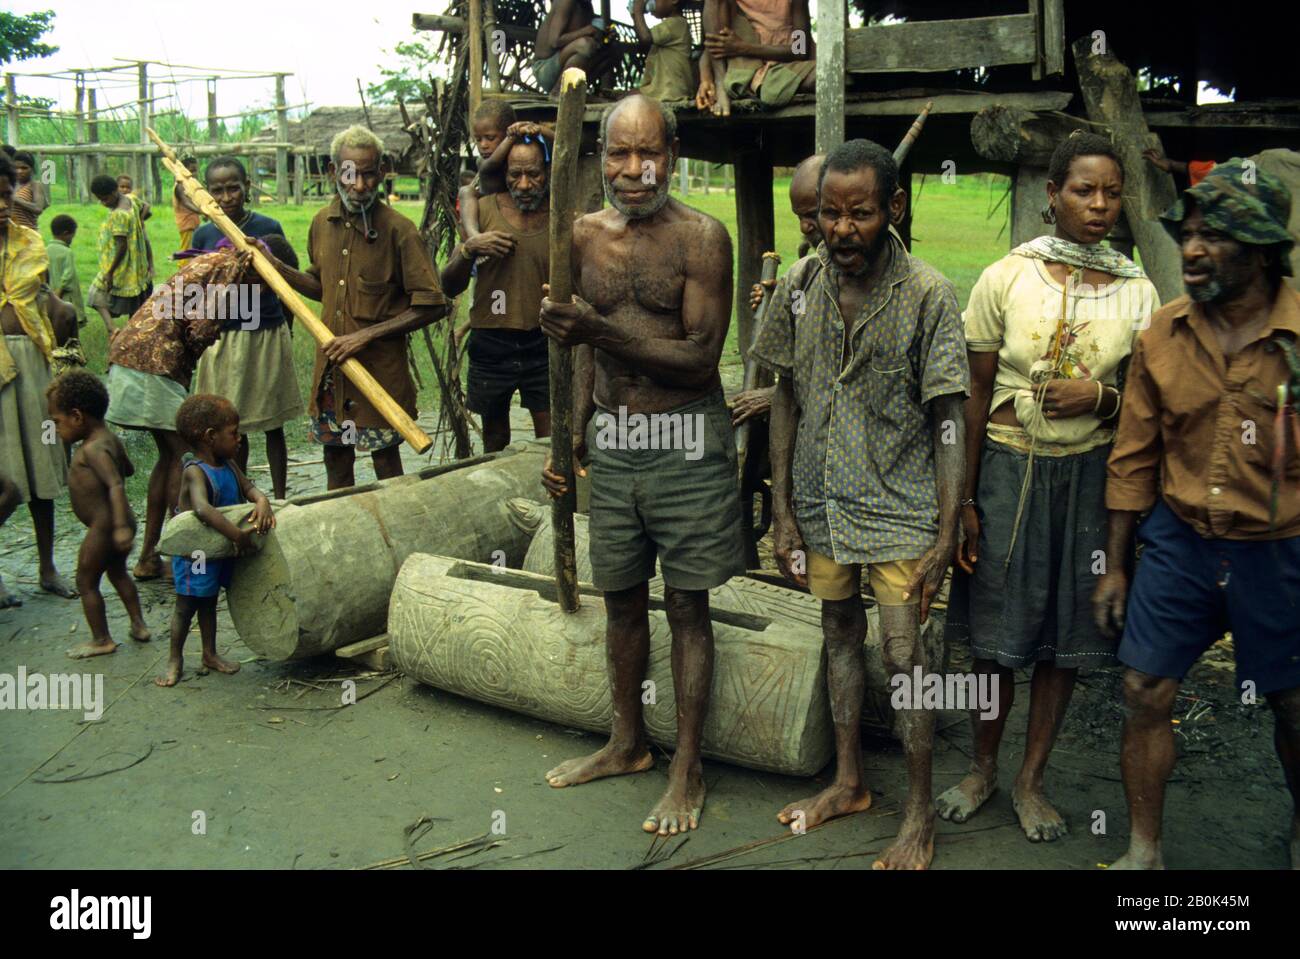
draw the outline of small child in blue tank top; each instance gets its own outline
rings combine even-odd
[[[268,499],[244,475],[235,461],[240,447],[239,413],[229,401],[217,395],[198,394],[188,397],[177,410],[176,430],[195,452],[183,464],[181,489],[175,513],[193,510],[201,521],[233,541],[240,556],[252,550],[252,531],[263,534],[276,524]],[[204,667],[228,674],[239,671],[239,664],[219,658],[216,651],[216,609],[219,590],[230,583],[233,560],[178,556],[173,557],[173,573],[177,597],[171,625],[170,657],[166,673],[154,681],[160,686],[174,686],[180,679],[183,662],[183,647],[195,614],[198,618]],[[252,520],[253,531],[241,529],[219,512],[219,508],[249,501],[255,505],[248,518]]]

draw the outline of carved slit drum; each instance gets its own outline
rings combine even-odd
[[[520,565],[530,541],[530,531],[518,523],[507,504],[514,497],[537,499],[544,495],[540,482],[545,446],[537,442],[516,444],[497,454],[324,495],[293,500],[277,511],[277,527],[260,538],[260,551],[237,561],[227,599],[236,630],[252,651],[277,662],[324,654],[384,632],[390,593],[399,568],[411,553],[436,549],[459,558]],[[213,546],[212,558],[220,549],[209,530],[185,514],[168,524],[164,549],[174,555],[191,555],[193,550]],[[246,504],[234,508],[239,519],[249,511]]]
[[[555,601],[556,585],[552,577],[515,570],[499,570],[438,556],[415,554],[404,563],[394,587],[389,610],[390,657],[397,668],[420,681],[457,694],[567,726],[606,733],[613,717],[606,663],[604,611],[598,603],[586,603],[567,615]],[[731,610],[732,616],[714,617],[715,667],[711,704],[703,735],[704,755],[752,768],[805,776],[820,770],[831,757],[832,741],[820,629],[788,618],[760,631],[731,623],[762,625],[774,617]],[[651,635],[644,713],[648,733],[655,741],[670,747],[676,740],[676,709],[671,672],[671,637],[665,612],[652,608],[649,615]]]

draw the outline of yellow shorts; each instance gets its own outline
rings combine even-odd
[[[810,592],[819,599],[835,601],[847,599],[859,593],[863,564],[840,565],[832,558],[811,550],[806,550],[807,578]],[[896,606],[917,604],[921,600],[919,591],[905,600],[902,595],[916,569],[919,559],[910,559],[868,565],[869,582],[879,605]]]

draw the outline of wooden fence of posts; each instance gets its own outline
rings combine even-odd
[[[296,145],[290,142],[288,110],[308,107],[308,103],[288,105],[284,72],[257,73],[176,65],[158,61],[127,61],[110,66],[38,73],[5,73],[6,142],[38,157],[64,157],[68,200],[78,202],[90,201],[90,184],[99,172],[106,157],[125,157],[137,190],[155,204],[162,202],[160,170],[155,147],[149,142],[146,130],[157,118],[180,111],[155,110],[153,105],[174,97],[159,95],[159,86],[205,81],[207,97],[207,141],[178,141],[180,152],[201,156],[275,157],[275,199],[285,204],[292,193],[295,202],[302,203],[305,160],[317,151],[310,145]],[[276,138],[272,141],[221,142],[221,121],[263,115],[268,110],[251,110],[222,115],[218,113],[217,86],[219,80],[252,80],[274,79]],[[22,107],[18,100],[17,77],[69,80],[75,83],[74,111],[38,111]],[[86,80],[88,75],[117,73],[135,71],[134,108],[107,106],[98,102],[96,86]],[[36,144],[22,142],[21,118],[73,121],[75,143]],[[108,143],[101,140],[102,113],[127,110],[138,127],[139,143]],[[289,155],[299,158],[290,183]],[[150,66],[163,68],[151,81]]]

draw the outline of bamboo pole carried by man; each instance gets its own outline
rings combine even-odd
[[[251,253],[253,265],[264,282],[268,284],[284,304],[322,346],[335,337],[307,306],[256,245],[249,242],[240,229],[223,212],[215,200],[197,180],[179,161],[176,154],[153,129],[147,128],[148,134],[163,154],[163,163],[174,176],[186,195],[239,250]],[[341,364],[343,372],[384,417],[418,453],[425,453],[432,445],[432,440],[398,404],[357,359],[349,358]]]

